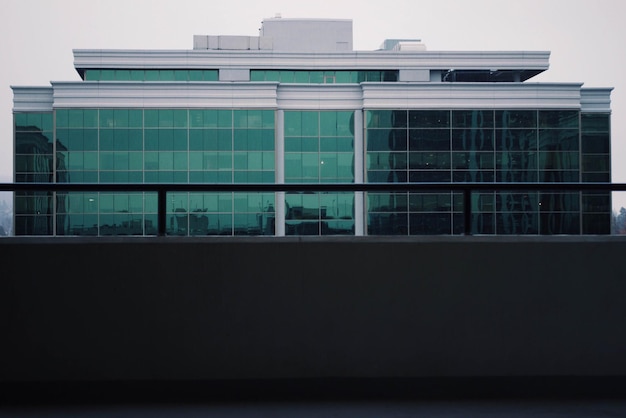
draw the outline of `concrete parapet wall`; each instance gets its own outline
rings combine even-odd
[[[1,276],[0,283],[0,382],[79,381],[345,378],[416,378],[514,376],[626,376],[626,237],[576,237],[428,237],[406,238],[341,237],[281,238],[14,238],[0,239]]]

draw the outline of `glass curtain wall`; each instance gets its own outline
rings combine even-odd
[[[582,181],[587,182],[610,182],[611,163],[610,152],[610,113],[581,113],[581,129]],[[584,192],[582,197],[583,215],[583,234],[610,234],[611,193],[602,192]]]
[[[92,183],[274,183],[274,110],[186,109],[57,109],[56,113],[57,163],[57,182]],[[274,234],[274,193],[169,193],[167,199],[167,235],[249,235]],[[66,195],[57,207],[57,235],[151,235],[157,233],[157,198],[155,193],[72,193]]]
[[[285,127],[285,183],[354,183],[354,111],[285,111],[284,121]],[[286,235],[331,235],[354,234],[354,193],[287,193],[286,198]]]
[[[578,182],[580,174],[580,116],[577,110],[370,110],[366,112],[366,173],[368,182],[559,182]],[[537,234],[580,233],[580,193],[497,192],[482,192],[472,194],[472,232],[479,234]],[[375,235],[459,234],[463,232],[462,197],[458,194],[443,191],[438,193],[369,193],[367,202],[368,234]]]
[[[53,112],[14,113],[16,182],[125,183],[197,183],[202,184],[275,183],[275,110],[253,109],[58,109]],[[365,110],[366,182],[578,182],[610,182],[610,115],[566,110],[414,110]],[[157,233],[157,198],[155,193],[48,193],[24,192],[15,194],[15,235],[152,235]],[[471,231],[476,234],[610,234],[610,193],[509,191],[473,193]],[[354,111],[284,111],[284,182],[289,183],[354,183]],[[275,193],[228,193],[169,193],[167,200],[167,233],[178,235],[274,235]],[[464,231],[462,195],[443,190],[425,193],[367,193],[366,203],[367,235],[459,234]],[[354,193],[287,193],[285,199],[286,235],[354,234]]]
[[[84,71],[83,78],[86,81],[158,81],[174,81],[178,82],[185,81],[218,81],[219,75],[218,70],[184,70],[162,69],[92,69]]]
[[[283,83],[310,84],[360,83],[363,82],[398,82],[399,71],[395,70],[371,70],[367,71],[347,70],[250,70],[250,81],[269,81]]]
[[[15,151],[14,169],[16,182],[21,183],[25,182],[48,183],[53,181],[54,165],[54,147],[53,116],[52,112],[14,113]],[[15,199],[14,210],[15,216],[14,231],[15,235],[52,235],[54,231],[53,215],[54,209],[54,194],[46,192],[15,192]],[[58,168],[63,168],[67,162],[61,159],[57,161]]]

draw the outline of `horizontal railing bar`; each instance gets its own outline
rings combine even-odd
[[[476,192],[570,192],[611,192],[626,191],[626,183],[493,183],[461,183],[427,182],[425,183],[308,183],[270,184],[259,183],[251,184],[198,184],[160,183],[156,184],[132,183],[0,183],[0,191],[17,192],[126,192],[152,192],[158,194],[158,235],[162,236],[166,235],[166,196],[168,192],[195,192],[200,193],[223,192],[276,192],[299,193],[332,192],[421,192],[429,191],[447,192],[459,192],[463,194],[464,233],[471,236],[471,193]]]
[[[139,183],[0,183],[0,191],[94,192],[252,192],[390,192],[449,191],[453,192],[474,191],[583,191],[609,192],[626,191],[626,183],[481,183],[462,183],[426,182],[424,183],[365,183],[361,184],[351,183],[309,183],[267,184],[259,183],[237,184],[190,184],[168,183],[151,184]]]

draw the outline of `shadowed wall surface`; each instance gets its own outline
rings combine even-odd
[[[626,304],[622,303],[626,289],[626,240],[619,236],[585,237],[475,237],[187,238],[1,238],[0,327],[4,340],[0,347],[0,382],[5,384],[21,382],[252,381],[302,379],[429,379],[462,378],[626,377]]]

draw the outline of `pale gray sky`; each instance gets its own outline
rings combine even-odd
[[[12,182],[12,85],[48,86],[50,81],[80,80],[73,67],[72,49],[193,49],[193,34],[218,35],[257,35],[262,19],[279,13],[286,18],[341,18],[353,20],[355,50],[376,50],[385,38],[419,38],[432,50],[530,50],[551,51],[550,69],[530,82],[584,82],[587,87],[612,87],[612,165],[614,182],[626,182],[626,56],[622,47],[626,39],[626,0],[448,0],[439,2],[408,0],[362,0],[358,2],[342,2],[335,0],[300,1],[296,0],[230,0],[226,1],[180,0],[3,0],[0,21],[0,121],[0,182]],[[626,207],[626,194],[614,197],[614,208]]]

